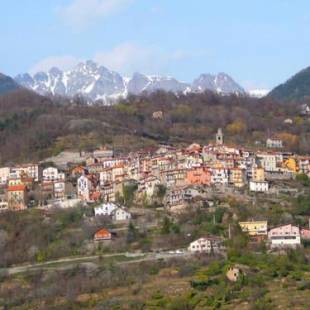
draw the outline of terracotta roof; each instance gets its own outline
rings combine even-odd
[[[22,184],[18,184],[20,185],[16,185],[10,186],[6,189],[9,191],[24,191],[26,188],[26,186]]]

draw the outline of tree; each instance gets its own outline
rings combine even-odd
[[[132,204],[134,199],[135,193],[135,192],[137,189],[137,185],[123,185],[123,194],[124,202],[127,207],[130,207]]]
[[[161,229],[161,233],[164,234],[169,234],[170,232],[170,228],[171,222],[169,218],[168,217],[164,217],[164,218]]]
[[[127,238],[127,242],[129,243],[133,243],[131,242],[137,241],[139,234],[139,233],[132,222],[130,222],[128,226]]]

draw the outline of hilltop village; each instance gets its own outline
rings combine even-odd
[[[94,216],[106,216],[117,222],[128,222],[134,217],[129,207],[134,204],[144,207],[151,207],[168,214],[172,217],[177,216],[194,206],[205,206],[215,209],[215,195],[222,197],[232,195],[236,197],[245,196],[254,203],[257,195],[263,195],[276,197],[284,193],[294,195],[299,191],[288,183],[297,178],[307,178],[310,174],[310,156],[301,156],[283,151],[282,141],[269,139],[266,142],[267,151],[253,151],[241,148],[225,146],[223,131],[219,129],[215,138],[215,143],[203,146],[194,143],[183,149],[166,145],[142,150],[122,156],[115,156],[112,149],[102,148],[84,156],[84,162],[80,164],[67,163],[58,168],[54,163],[27,164],[0,168],[0,182],[2,189],[0,211],[19,211],[31,208],[46,210],[72,208],[80,206],[93,208]],[[289,224],[271,229],[268,233],[268,219],[259,222],[249,218],[247,222],[239,222],[240,228],[254,238],[269,238],[272,246],[299,246],[302,238],[310,239],[310,230]],[[190,245],[189,249],[193,252],[201,252],[220,247],[222,240],[212,237],[203,238]],[[94,236],[95,240],[112,239],[112,234],[103,227]]]

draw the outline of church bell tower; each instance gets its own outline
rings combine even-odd
[[[223,133],[221,128],[219,128],[216,134],[216,145],[223,145],[224,137],[223,138]]]

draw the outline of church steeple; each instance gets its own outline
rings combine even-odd
[[[221,128],[219,128],[216,134],[216,145],[223,145],[224,139],[223,133]]]

